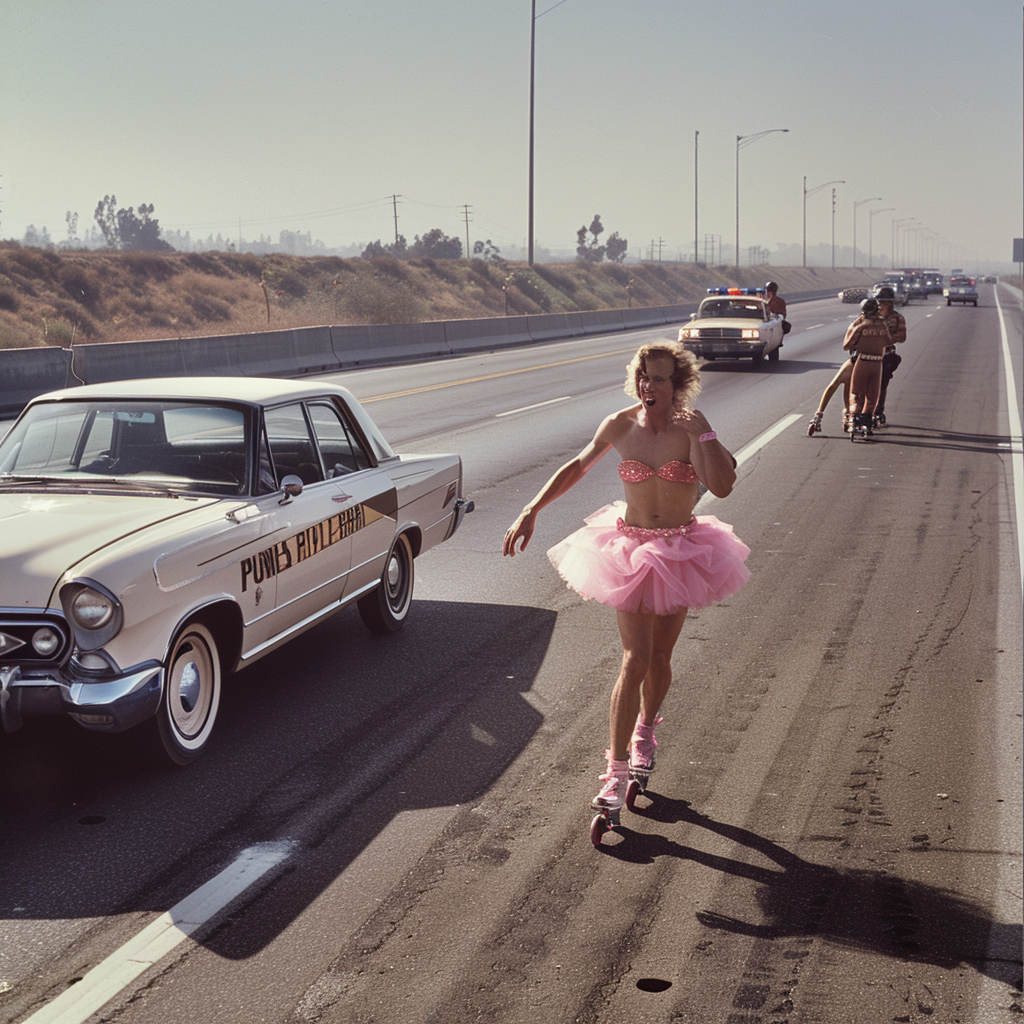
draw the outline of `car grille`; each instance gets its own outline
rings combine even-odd
[[[29,664],[58,664],[66,658],[70,645],[70,631],[66,622],[61,617],[53,615],[12,612],[8,610],[0,610],[0,664],[12,663]],[[37,630],[47,625],[60,636],[61,642],[52,654],[44,656],[37,653],[32,645],[32,639]]]
[[[727,328],[721,327],[703,328],[699,328],[699,339],[713,340],[717,339],[740,340],[743,336],[740,328]]]

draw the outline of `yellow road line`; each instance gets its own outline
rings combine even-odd
[[[359,399],[361,404],[382,400],[406,396],[428,391],[483,381],[528,372],[562,366],[595,359],[606,358],[613,356],[617,357],[627,353],[635,353],[635,347],[606,353],[595,354],[526,367],[447,382]]]

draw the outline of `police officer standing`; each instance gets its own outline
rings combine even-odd
[[[878,289],[876,297],[879,305],[879,313],[889,331],[890,343],[886,346],[882,361],[882,373],[878,400],[873,413],[873,427],[885,426],[886,422],[884,410],[887,387],[895,370],[901,362],[901,358],[896,352],[896,344],[906,341],[906,321],[902,314],[895,310],[895,296],[892,288],[886,286]]]

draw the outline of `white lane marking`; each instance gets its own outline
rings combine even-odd
[[[1000,559],[996,644],[1008,652],[1007,659],[995,673],[996,701],[991,716],[992,726],[990,740],[999,752],[997,785],[1005,788],[1006,801],[995,806],[993,847],[1006,851],[1020,851],[1022,811],[1019,780],[1022,751],[1020,673],[1020,605],[1010,596],[1017,580],[1003,577],[1002,567],[1006,560]],[[985,962],[977,965],[981,978],[973,1020],[994,1021],[1006,1016],[1006,992],[1013,982],[1015,960],[1019,965],[1020,947],[1011,937],[1020,918],[1021,854],[1008,852],[997,858],[998,875],[990,887],[989,913],[991,922],[986,943]],[[1018,388],[1015,382],[1005,321],[997,287],[994,291],[1000,323],[1007,392],[1007,410],[1011,437],[1010,454],[1018,552],[1024,589],[1024,458]],[[1005,285],[1019,296],[1020,290]]]
[[[572,396],[565,396],[549,400],[495,414],[495,418],[498,418],[515,414],[568,400]]]
[[[789,414],[739,450],[736,454],[737,467],[741,465],[769,443],[776,437],[793,424],[803,419],[801,414]]]
[[[94,1013],[266,873],[287,858],[296,844],[290,841],[260,843],[243,851],[232,864],[154,921],[49,1003],[25,1020],[24,1024],[81,1024]]]
[[[789,414],[739,450],[734,456],[737,464],[737,468],[754,455],[790,426],[804,418],[799,414]],[[699,499],[695,506],[693,511],[704,510],[708,504],[718,499],[710,492],[706,492]]]
[[[1011,459],[1019,565],[1021,574],[1022,594],[1024,594],[1024,446],[1024,435],[1022,435],[1022,421],[1005,320],[999,297],[999,289],[995,288],[995,293],[997,309],[999,317],[1007,394],[1007,409],[1012,446]]]
[[[809,331],[815,329],[825,326],[824,322],[804,328],[805,331]]]

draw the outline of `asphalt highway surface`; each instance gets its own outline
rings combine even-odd
[[[513,559],[500,557],[503,532],[551,473],[588,441],[603,416],[624,405],[625,366],[638,344],[664,332],[644,330],[331,377],[354,391],[398,452],[458,451],[476,508],[453,539],[417,560],[414,605],[405,627],[391,638],[372,637],[348,609],[227,682],[212,750],[186,770],[147,766],[132,735],[97,737],[64,720],[35,721],[0,742],[0,1021],[402,1024],[621,1022],[661,1024],[881,1024],[892,1021],[1003,1022],[1021,1017],[1022,464],[1019,409],[1023,346],[1020,292],[983,285],[978,309],[931,300],[904,307],[909,333],[887,403],[888,425],[864,443],[841,433],[841,394],[827,408],[823,433],[808,438],[807,423],[842,357],[840,341],[857,308],[831,299],[795,305],[779,363],[707,363],[698,405],[739,462],[737,486],[725,500],[705,495],[696,511],[726,520],[750,547],[751,581],[730,601],[689,615],[677,648],[650,790],[595,850],[588,833],[607,737],[608,698],[621,653],[613,612],[566,589],[543,553],[621,491],[613,454],[540,516],[531,547]]]

